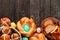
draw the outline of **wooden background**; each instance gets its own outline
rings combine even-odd
[[[3,17],[7,17],[11,19],[11,20],[16,22],[21,18],[25,16],[30,17],[28,18],[33,18],[35,21],[37,25],[38,26],[39,26],[41,22],[44,18],[51,17],[55,17],[60,20],[60,0],[0,0],[0,18]]]

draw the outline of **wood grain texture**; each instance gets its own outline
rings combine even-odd
[[[39,16],[40,10],[40,1],[38,0],[30,0],[30,17],[34,19],[37,25],[37,27],[40,23],[40,14]]]
[[[14,11],[15,13],[14,9],[15,11],[14,4],[14,0],[0,0],[0,5],[1,3],[0,8],[0,18],[3,17],[9,17],[13,22],[14,18]]]
[[[41,0],[41,6],[40,10],[41,8],[40,15],[41,21],[46,18],[49,17],[50,17],[50,0]]]
[[[30,8],[30,2],[29,4],[30,0],[16,0],[16,14],[15,15],[16,19],[15,17],[16,23],[18,19],[19,20],[21,18],[26,16],[27,17],[31,16],[30,15],[30,10],[29,12]]]
[[[56,19],[58,15],[57,14],[57,10],[58,12],[57,7],[57,0],[51,0],[51,15],[52,17],[56,17]]]
[[[21,18],[25,16],[30,17],[28,18],[33,18],[35,21],[37,25],[38,26],[39,26],[41,22],[44,18],[51,17],[55,17],[60,20],[60,0],[0,0],[0,18],[3,17],[9,17],[11,20],[16,22]]]

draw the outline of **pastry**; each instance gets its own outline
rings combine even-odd
[[[14,33],[11,35],[11,39],[14,40],[20,40],[19,37],[20,36],[16,33]]]
[[[9,26],[11,22],[9,18],[5,17],[4,17],[0,19],[0,24],[5,26]]]
[[[43,33],[37,34],[39,33],[35,33],[32,37],[29,38],[29,40],[48,40]]]
[[[0,38],[0,40],[10,40],[10,35],[6,34],[3,34]]]
[[[5,27],[2,29],[2,33],[5,34],[11,34],[12,32],[12,31],[9,27]]]
[[[20,19],[17,23],[17,28],[22,35],[28,37],[32,36],[33,34],[36,30],[36,25],[33,19],[31,18],[29,19],[28,17],[24,17]]]
[[[52,40],[55,40],[59,38],[60,34],[60,24],[59,20],[58,20],[55,18],[49,17],[51,18],[47,18],[43,20],[40,26],[42,30],[41,32],[43,32],[46,36]]]

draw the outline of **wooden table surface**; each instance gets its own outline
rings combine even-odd
[[[50,17],[54,17],[60,20],[60,0],[0,0],[0,18],[3,17],[7,17],[11,19],[11,20],[16,22],[21,18],[25,16],[30,17],[28,18],[33,18],[35,21],[38,27],[40,25],[41,21],[45,18]]]

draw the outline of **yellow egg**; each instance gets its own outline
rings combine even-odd
[[[11,26],[12,28],[16,28],[16,24],[13,22],[12,21]]]

